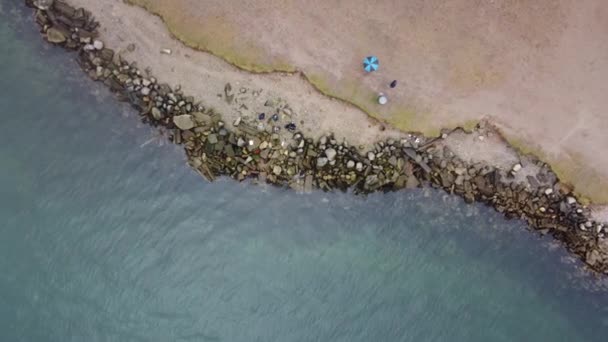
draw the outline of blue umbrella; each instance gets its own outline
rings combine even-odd
[[[379,61],[377,57],[373,56],[369,56],[364,59],[363,64],[364,68],[366,72],[376,71],[378,69],[379,65]]]

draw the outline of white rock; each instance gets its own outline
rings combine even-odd
[[[355,167],[355,162],[351,160],[350,159],[347,163],[347,168],[351,169]]]
[[[329,148],[325,150],[325,154],[327,157],[327,159],[331,161],[335,159],[337,153],[335,149],[331,148]]]
[[[242,119],[243,118],[239,117],[233,122],[233,126],[236,127],[240,125]]]
[[[567,200],[567,204],[572,205],[576,203],[577,202],[575,198],[573,197],[568,196],[566,200]]]
[[[150,89],[147,87],[143,87],[141,90],[141,94],[145,96],[149,95],[150,93]]]
[[[518,163],[519,164],[515,164],[512,169],[513,172],[517,172],[521,170],[522,169],[522,165]]]
[[[97,50],[101,50],[105,47],[104,46],[103,42],[99,40],[95,40],[93,43],[93,47]]]
[[[360,172],[363,171],[363,164],[361,162],[357,162],[356,166],[356,170]]]
[[[553,189],[551,188],[547,188],[544,192],[546,196],[553,194]]]
[[[280,175],[282,172],[282,168],[280,166],[276,165],[273,168],[273,173],[276,175]]]
[[[164,54],[170,55],[172,54],[172,50],[167,48],[163,48],[165,49],[161,49],[161,53]]]
[[[195,123],[192,117],[192,115],[186,114],[183,115],[173,116],[173,121],[176,126],[181,129],[184,130],[192,129],[194,127]]]
[[[244,147],[246,143],[247,142],[243,141],[245,140],[239,137],[237,141],[237,146],[242,147]]]
[[[373,161],[375,158],[376,157],[374,153],[373,152],[369,152],[367,155],[368,160]]]
[[[268,143],[267,141],[263,141],[260,145],[259,148],[262,150],[266,149],[267,147],[268,149]]]

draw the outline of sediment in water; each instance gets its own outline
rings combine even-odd
[[[24,0],[27,5],[36,9],[35,19],[47,41],[78,53],[78,61],[82,69],[94,80],[104,83],[120,100],[130,103],[140,114],[143,122],[167,129],[173,142],[184,146],[189,164],[210,182],[219,176],[228,176],[241,181],[247,179],[290,187],[297,191],[309,192],[316,188],[326,191],[352,189],[355,194],[423,187],[441,188],[450,193],[461,196],[469,203],[477,201],[491,206],[509,218],[521,218],[541,234],[551,234],[596,272],[608,274],[608,228],[601,223],[591,220],[588,208],[580,204],[568,187],[560,182],[548,165],[530,156],[520,156],[521,162],[506,170],[478,163],[472,164],[457,158],[444,139],[447,135],[431,139],[415,134],[406,135],[403,139],[378,142],[372,150],[366,152],[344,141],[338,142],[330,134],[315,141],[296,131],[295,124],[283,121],[290,118],[290,107],[284,103],[268,103],[268,114],[252,120],[240,119],[228,124],[223,122],[221,115],[210,110],[190,96],[185,96],[179,88],[160,83],[149,72],[138,69],[135,63],[128,62],[98,39],[98,24],[88,10],[74,8],[60,0]],[[477,134],[496,133],[490,125],[477,126]],[[230,84],[226,84],[224,95],[228,98],[235,93]],[[535,172],[523,174],[523,164],[533,165]]]

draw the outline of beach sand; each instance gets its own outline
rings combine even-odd
[[[608,203],[608,195],[608,136],[604,133],[608,126],[608,102],[606,81],[608,74],[608,2],[600,0],[492,1],[457,0],[386,0],[371,2],[360,0],[326,2],[318,0],[302,1],[268,0],[264,1],[130,0],[162,16],[174,34],[188,44],[213,53],[241,67],[258,71],[283,70],[300,70],[321,90],[355,104],[371,115],[400,129],[436,134],[439,129],[460,126],[470,127],[484,117],[495,123],[511,143],[526,152],[533,152],[551,164],[562,178],[574,184],[578,192],[596,201]],[[361,71],[361,58],[373,53],[380,58],[381,68],[376,74],[367,75]],[[398,88],[389,92],[390,102],[385,106],[377,106],[372,99],[377,91],[386,91],[392,79],[399,80]],[[92,1],[78,0],[78,4],[94,6]],[[333,115],[342,116],[343,112],[332,110]]]
[[[540,6],[531,1],[492,2],[452,1],[449,5],[432,1],[385,1],[365,7],[357,1],[329,5],[319,2],[250,1],[245,3],[206,1],[204,5],[194,1],[131,0],[162,16],[175,36],[206,53],[186,47],[173,37],[161,19],[120,0],[69,0],[72,4],[90,9],[101,23],[102,37],[111,46],[170,84],[180,84],[186,93],[199,98],[232,121],[240,116],[253,117],[264,111],[267,99],[289,103],[293,120],[304,133],[314,138],[331,132],[352,144],[368,147],[380,139],[404,136],[398,129],[437,135],[440,128],[471,127],[483,118],[497,126],[510,142],[525,152],[533,152],[552,165],[563,179],[574,185],[577,192],[597,202],[608,202],[608,154],[602,152],[608,143],[604,130],[608,125],[608,97],[602,95],[608,68],[601,58],[608,58],[607,27],[605,20],[608,7],[599,1],[584,1],[575,5],[569,1],[549,1]],[[461,148],[463,154],[507,169],[518,157],[501,141],[488,139],[482,142],[475,140],[477,147]],[[382,66],[377,73],[365,74],[361,67],[361,58],[370,53],[380,56]],[[383,107],[376,103],[375,96],[380,90],[389,96],[389,103]],[[296,73],[249,73],[225,61],[253,71],[283,70]],[[224,90],[228,82],[235,98],[228,102]],[[309,81],[316,87],[346,101],[331,98],[318,93]],[[391,79],[399,79],[397,88],[389,89]],[[159,53],[162,48],[172,49],[170,55]],[[132,43],[137,44],[134,51],[127,48]]]

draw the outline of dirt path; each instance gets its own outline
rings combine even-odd
[[[524,150],[534,152],[553,165],[561,176],[575,184],[579,192],[598,201],[608,202],[608,153],[602,153],[608,146],[607,86],[608,68],[608,2],[600,0],[515,0],[493,1],[461,0],[384,0],[373,2],[361,0],[327,2],[322,0],[296,1],[275,0],[238,2],[214,0],[131,0],[163,16],[174,34],[189,44],[212,52],[237,65],[255,70],[302,69],[315,85],[324,91],[354,103],[372,115],[401,129],[435,133],[442,127],[468,126],[484,117],[497,124],[510,141]],[[380,56],[381,70],[373,76],[361,73],[361,58],[370,53]],[[382,108],[373,102],[373,94],[380,90],[388,91],[391,102]],[[398,87],[391,92],[386,85],[393,79],[400,81]]]

